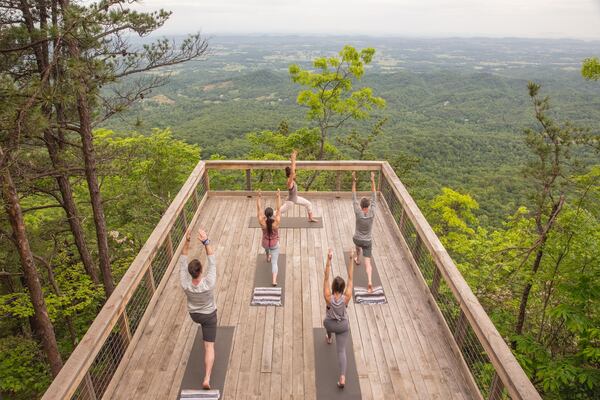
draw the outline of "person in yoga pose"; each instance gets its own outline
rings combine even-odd
[[[271,262],[272,278],[272,285],[277,286],[278,263],[279,249],[279,236],[278,231],[280,224],[280,215],[279,211],[281,207],[281,198],[280,191],[277,189],[276,202],[276,211],[275,216],[272,208],[270,207],[265,208],[263,213],[261,202],[262,196],[260,189],[257,194],[257,217],[263,233],[262,240],[262,245],[266,252],[267,262]]]
[[[368,283],[367,289],[370,294],[373,288],[372,281],[372,267],[371,263],[372,249],[372,228],[375,215],[376,201],[376,197],[375,175],[373,171],[371,173],[371,187],[372,191],[371,198],[362,197],[359,203],[356,193],[356,174],[353,170],[352,175],[352,193],[353,205],[356,219],[355,230],[353,241],[356,247],[356,256],[354,260],[357,265],[360,265],[359,257],[362,250],[365,263],[365,268],[367,275]]]
[[[206,274],[202,278],[203,266],[199,259],[193,259],[188,262],[189,247],[192,239],[191,232],[187,234],[182,252],[179,261],[180,281],[187,298],[187,306],[191,319],[196,323],[201,325],[205,352],[205,375],[202,385],[203,389],[209,390],[211,373],[215,357],[214,346],[217,330],[217,312],[213,292],[216,281],[216,259],[206,232],[200,229],[197,238],[204,246],[207,256]]]
[[[323,322],[324,327],[326,331],[326,340],[328,344],[332,344],[333,340],[332,333],[335,333],[336,346],[339,370],[340,375],[337,384],[341,390],[345,385],[345,378],[347,362],[346,349],[346,344],[349,336],[350,328],[346,309],[352,297],[354,260],[355,256],[354,249],[348,261],[348,280],[347,285],[342,277],[338,276],[334,278],[330,288],[329,283],[329,277],[333,252],[330,247],[327,257],[324,278],[323,289],[323,293],[326,303],[326,316]]]
[[[292,153],[290,158],[291,162],[291,167],[287,166],[285,170],[287,178],[288,197],[281,208],[278,214],[282,214],[286,212],[293,204],[297,204],[302,206],[306,208],[308,215],[308,220],[311,222],[317,222],[313,217],[312,208],[312,204],[306,199],[297,195],[298,189],[296,181],[296,162],[297,152],[295,149]]]

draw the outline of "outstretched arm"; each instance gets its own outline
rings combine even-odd
[[[198,232],[200,241],[204,244],[205,249],[207,256],[211,256],[214,255],[214,251],[208,240],[208,236],[206,232],[204,230],[200,229]]]
[[[257,218],[260,224],[261,221],[262,213],[262,203],[261,205],[262,194],[260,190],[258,190],[257,195],[256,201],[257,213]]]
[[[375,177],[375,172],[373,171],[371,171],[371,190],[372,192],[376,192]]]
[[[323,287],[323,293],[325,300],[327,304],[330,304],[331,298],[331,291],[329,281],[329,277],[331,266],[331,261],[333,254],[333,252],[331,248],[329,248],[327,257],[326,261],[326,265],[325,269]]]
[[[297,150],[293,150],[293,151],[290,158],[291,160],[291,173],[290,178],[295,179],[296,177],[296,166]]]
[[[345,303],[348,304],[352,298],[353,286],[353,277],[354,265],[354,261],[356,254],[355,255],[355,250],[353,247],[348,263],[349,263],[348,268],[348,279],[347,286],[345,292]]]
[[[181,255],[178,262],[179,266],[180,282],[183,289],[188,289],[192,283],[192,278],[188,271],[188,257],[189,249],[191,241],[191,233],[187,233]]]
[[[374,213],[375,211],[377,199],[377,194],[375,182],[375,173],[373,170],[371,173],[371,187],[372,191],[370,207],[369,213]]]
[[[353,206],[355,213],[355,214],[360,212],[361,211],[357,197],[356,192],[356,172],[352,170],[352,194]]]
[[[277,211],[275,215],[275,223],[278,225],[276,226],[278,229],[281,218],[280,207],[281,209],[281,196],[280,191],[281,190],[277,189],[276,200],[276,209]]]

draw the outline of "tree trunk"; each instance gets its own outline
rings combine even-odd
[[[77,102],[77,106],[80,119],[80,126],[85,168],[85,173],[91,200],[99,253],[99,262],[104,288],[107,298],[111,295],[114,289],[114,284],[111,270],[107,231],[102,201],[97,176],[96,160],[92,134],[90,109],[84,92],[85,88],[81,87],[78,89]]]
[[[62,360],[58,348],[52,323],[49,318],[40,282],[31,251],[26,233],[24,221],[18,195],[7,165],[0,172],[0,184],[2,187],[2,195],[6,211],[13,231],[14,237],[19,254],[26,284],[28,289],[29,295],[34,309],[36,326],[39,331],[41,342],[49,362],[53,376],[57,375],[62,367]],[[0,157],[4,155],[0,149]]]
[[[518,336],[522,334],[525,321],[526,317],[526,313],[529,295],[533,285],[530,280],[525,286],[523,290],[519,307],[518,317],[517,322],[515,328],[515,332]],[[537,252],[532,268],[532,279],[537,272],[540,266],[543,255],[543,249],[547,239],[547,235],[543,235],[540,242],[540,246]],[[516,342],[512,340],[511,345],[512,349],[516,349]]]
[[[113,293],[114,285],[110,262],[107,231],[102,201],[97,176],[96,160],[93,140],[91,114],[91,107],[88,101],[87,94],[87,83],[85,78],[76,65],[72,71],[78,75],[76,93],[77,109],[79,117],[80,135],[82,140],[86,179],[90,195],[96,232],[99,256],[99,265],[102,276],[103,284],[107,298]],[[70,55],[76,62],[83,62],[77,42],[71,37],[67,35],[64,39],[67,44]],[[60,0],[63,18],[65,19],[65,26],[69,26],[68,15],[69,0]]]
[[[69,225],[84,267],[87,273],[95,284],[99,284],[99,279],[97,275],[92,257],[87,247],[81,222],[73,196],[71,186],[67,177],[61,172],[55,177],[60,190],[63,201],[62,206],[66,213]],[[59,154],[59,148],[56,139],[51,131],[46,130],[44,134],[47,149],[53,166],[55,170],[60,171],[63,167]]]

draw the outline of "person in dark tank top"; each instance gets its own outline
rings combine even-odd
[[[312,204],[305,198],[298,196],[298,187],[296,181],[296,164],[297,152],[295,149],[290,156],[291,166],[287,166],[285,169],[287,180],[288,197],[282,207],[279,214],[283,214],[291,207],[295,204],[302,206],[307,209],[308,219],[311,222],[317,222],[317,220],[313,218]]]
[[[275,214],[271,207],[266,207],[263,212],[261,201],[262,199],[262,194],[260,190],[257,193],[257,217],[262,230],[262,246],[265,250],[267,261],[271,263],[272,275],[272,285],[277,286],[278,263],[279,249],[279,234],[280,218],[281,198],[280,191],[277,189],[276,202],[276,208],[277,212]]]
[[[347,311],[346,309],[352,297],[355,250],[353,250],[348,261],[348,280],[347,285],[342,277],[338,276],[334,278],[330,288],[329,283],[329,276],[331,269],[331,262],[333,255],[332,249],[330,248],[327,256],[324,276],[323,289],[323,293],[326,303],[326,316],[323,322],[324,327],[327,333],[325,339],[328,344],[333,344],[333,338],[332,333],[335,333],[335,338],[339,371],[340,375],[337,384],[340,389],[344,388],[346,382],[345,378],[347,363],[346,346],[350,330]]]

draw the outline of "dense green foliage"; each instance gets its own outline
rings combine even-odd
[[[296,54],[306,39],[285,39],[295,49],[290,60],[283,51],[228,43],[210,62],[162,69],[146,76],[172,79],[119,118],[110,119],[94,133],[115,280],[121,277],[200,156],[215,158],[287,159],[293,149],[299,150],[299,159],[387,159],[410,190],[504,338],[513,346],[516,356],[545,399],[591,399],[600,397],[600,169],[596,149],[579,145],[596,135],[600,118],[597,82],[584,82],[577,69],[538,66],[549,61],[547,51],[530,50],[538,44],[494,42],[517,52],[496,53],[474,39],[461,44],[414,41],[400,52],[385,40],[380,61],[370,46],[359,52],[349,45],[341,49],[335,39],[314,45],[314,52]],[[51,320],[55,326],[60,351],[65,359],[90,325],[105,298],[101,285],[93,284],[80,262],[61,207],[56,207],[54,179],[36,176],[34,191],[30,179],[19,180],[27,227]],[[22,283],[18,259],[4,214],[0,214],[0,264],[5,275],[0,276],[0,393],[11,399],[38,398],[52,378],[29,320],[34,311]],[[94,229],[88,191],[80,169],[75,168],[69,177],[82,216],[87,240],[93,244]],[[552,134],[561,147],[561,172],[553,183],[550,200],[563,199],[554,220],[552,202],[542,196],[547,177],[552,176]],[[333,189],[335,173],[298,173],[299,184],[319,189]],[[253,171],[254,187],[266,190],[284,186],[283,173]],[[243,189],[245,181],[238,172],[211,175],[212,188]],[[36,165],[48,166],[47,154],[38,147],[25,146],[18,155]],[[527,78],[540,80],[553,101],[527,97]],[[531,285],[522,331],[515,332],[525,286]],[[597,78],[597,59],[589,59],[582,74],[589,79]],[[75,145],[62,155],[71,165],[81,166]],[[540,246],[540,222],[551,220],[551,228]],[[542,247],[543,256],[534,272],[532,255]],[[579,53],[567,55],[580,63]]]
[[[116,280],[121,277],[198,161],[200,154],[199,147],[174,139],[168,130],[156,130],[145,135],[136,133],[120,134],[101,129],[95,135],[99,153],[107,159],[102,166],[102,193],[107,202],[106,218],[111,240],[110,244],[113,258],[113,268]],[[40,264],[50,318],[54,323],[60,350],[65,359],[86,331],[105,299],[101,285],[94,285],[84,271],[65,225],[65,216],[63,210],[53,207],[26,212],[27,226],[31,236],[34,253],[47,261],[48,265]],[[44,391],[51,379],[44,357],[28,326],[27,319],[34,313],[30,301],[16,276],[3,280],[0,295],[0,374],[0,392],[14,399],[28,399],[37,397]],[[0,243],[0,256],[4,271],[17,274],[19,269],[12,243],[3,237]],[[74,176],[73,185],[78,205],[90,204],[84,182]],[[50,199],[38,195],[23,197],[24,207],[31,208],[51,203]],[[87,217],[85,227],[89,238],[93,237],[93,222]],[[54,291],[49,277],[50,270],[60,293]],[[89,205],[81,210],[90,215]],[[2,233],[7,230],[2,221]],[[12,289],[8,291],[8,280]]]

